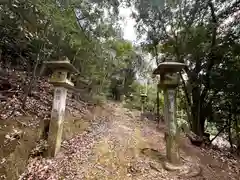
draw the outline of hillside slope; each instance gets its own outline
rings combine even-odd
[[[31,91],[27,97],[25,102],[25,106],[23,106],[23,101],[26,96],[25,95],[26,90],[29,86],[31,80],[31,76],[29,76],[24,72],[16,71],[12,69],[7,69],[4,73],[0,70],[1,75],[0,82],[0,179],[5,179],[14,180],[19,178],[20,174],[25,170],[29,157],[41,153],[44,149],[37,147],[42,143],[41,139],[47,130],[46,125],[50,118],[50,114],[52,105],[53,93],[53,86],[47,82],[47,78],[42,77],[42,78],[37,77]],[[81,101],[77,101],[68,97],[67,102],[65,123],[64,124],[63,139],[69,139],[74,135],[83,131],[89,124],[89,120],[93,119],[92,111],[96,106],[92,103],[88,103]],[[33,149],[38,149],[37,152]]]
[[[22,107],[22,100],[24,96],[24,89],[30,80],[24,72],[9,71],[2,84],[1,91],[5,98],[1,103],[0,140],[1,145],[0,152],[0,179],[40,180],[67,179],[71,180],[86,179],[117,179],[121,180],[136,179],[207,179],[211,180],[218,179],[239,179],[240,172],[240,161],[231,156],[231,154],[218,152],[210,149],[204,149],[193,147],[183,136],[181,139],[181,155],[183,163],[193,171],[188,172],[189,168],[182,168],[180,172],[168,172],[164,166],[165,154],[164,128],[158,128],[157,123],[147,118],[142,118],[139,111],[131,111],[122,107],[122,105],[110,101],[100,106],[68,98],[66,116],[64,126],[62,147],[60,152],[56,158],[43,158],[40,156],[38,146],[41,141],[43,126],[45,120],[49,120],[52,101],[52,92],[53,88],[44,78],[38,79],[31,93],[27,98],[25,108]],[[38,155],[34,150],[38,149]]]
[[[161,167],[165,158],[165,145],[163,132],[159,131],[155,122],[146,119],[141,120],[139,112],[132,112],[116,104],[109,102],[95,117],[91,125],[83,133],[79,134],[68,140],[63,142],[62,149],[55,159],[35,158],[30,160],[27,169],[20,179],[37,179],[41,180],[46,179],[114,179],[124,180],[133,179],[205,179],[213,180],[222,179],[239,179],[239,173],[240,161],[229,157],[224,157],[221,153],[210,150],[202,150],[192,146],[183,137],[181,143],[181,156],[185,164],[193,167],[191,172],[183,172],[187,170],[182,168],[181,172],[170,172]]]

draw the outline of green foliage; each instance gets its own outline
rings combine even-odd
[[[66,56],[81,74],[72,78],[78,89],[84,88],[90,97],[92,96],[93,101],[97,103],[102,103],[105,97],[113,90],[119,94],[129,94],[132,90],[132,84],[136,78],[136,74],[142,72],[145,66],[145,63],[140,53],[137,52],[137,48],[133,46],[131,42],[126,41],[121,38],[119,28],[116,22],[118,18],[118,1],[111,1],[112,4],[107,1],[83,1],[79,0],[65,1],[42,0],[26,1],[13,0],[9,3],[0,4],[0,13],[2,20],[0,23],[1,27],[0,46],[1,52],[1,63],[6,66],[10,63],[16,67],[29,72],[30,75],[36,75],[35,70],[39,68],[43,61],[58,60],[62,56]],[[106,16],[106,11],[109,16]]]
[[[152,70],[143,58],[143,52],[149,52],[157,63],[170,59],[185,63],[189,66],[185,70],[186,79],[181,86],[183,90],[179,95],[179,111],[185,110],[192,129],[196,133],[202,136],[206,122],[210,122],[220,128],[226,124],[230,124],[232,129],[232,136],[240,139],[239,116],[240,98],[240,57],[240,28],[236,14],[239,10],[239,1],[234,1],[229,4],[227,0],[207,1],[154,1],[139,0],[131,1],[125,0],[119,1],[93,0],[89,1],[75,0],[60,1],[46,0],[13,0],[0,2],[0,43],[1,63],[3,67],[11,66],[26,71],[34,76],[43,61],[55,60],[63,56],[67,56],[79,71],[81,76],[76,76],[76,82],[80,79],[85,79],[90,96],[96,96],[97,101],[102,102],[101,98],[111,93],[119,97],[124,94],[127,98],[126,103],[129,107],[141,109],[140,94],[145,91],[145,87],[136,80],[137,75],[149,79]],[[117,24],[118,16],[118,8],[121,1],[126,5],[133,5],[137,10],[132,14],[137,23],[136,27],[139,36],[143,35],[147,37],[140,49],[129,42],[122,39],[120,29]],[[148,98],[146,102],[146,110],[154,110],[156,102],[156,84],[153,83],[147,87]],[[75,87],[80,88],[81,82]],[[133,100],[129,99],[132,92]],[[229,17],[236,17],[229,21]]]
[[[160,61],[164,61],[168,58],[185,63],[189,66],[185,70],[186,79],[181,86],[183,90],[179,97],[179,111],[185,109],[191,128],[197,135],[203,135],[206,126],[206,122],[212,126],[211,131],[217,132],[215,128],[220,129],[227,124],[231,126],[227,133],[231,137],[239,139],[238,146],[240,151],[240,145],[239,120],[239,109],[240,105],[239,96],[239,62],[240,48],[239,39],[239,29],[238,18],[233,14],[237,14],[239,10],[239,1],[230,2],[225,0],[221,1],[182,1],[172,4],[154,1],[137,0],[131,3],[135,6],[137,11],[133,13],[133,17],[137,20],[137,28],[139,36],[147,36],[146,40],[142,45],[143,49],[151,53],[156,60],[157,65]],[[229,21],[229,17],[236,17]],[[157,56],[161,53],[161,59]]]
[[[132,97],[128,96],[127,96],[125,104],[125,107],[132,109],[136,109],[141,110],[141,104],[142,106],[141,100],[141,96],[139,96],[143,93],[147,93],[147,97],[144,106],[144,110],[147,112],[156,112],[156,102],[157,86],[156,84],[152,84],[147,86],[146,88],[146,85],[139,84],[141,83],[135,81],[131,86],[132,92],[131,90]],[[160,107],[164,108],[163,107],[163,96],[160,96]]]
[[[106,101],[106,97],[103,93],[102,95],[94,95],[92,99],[94,101],[92,102],[98,105],[103,105]]]
[[[92,92],[98,94],[103,92],[107,93],[112,74],[115,69],[113,60],[109,51],[109,47],[108,40],[118,36],[119,29],[114,25],[113,21],[104,16],[104,12],[108,4],[104,2],[89,2],[77,0],[75,1],[58,1],[46,0],[23,1],[13,0],[8,3],[0,4],[1,26],[0,46],[1,52],[1,63],[6,66],[10,64],[29,72],[36,71],[33,69],[40,67],[43,61],[56,60],[63,56],[67,56],[74,65],[79,71],[82,77],[87,79]],[[113,11],[108,13],[114,14]]]
[[[192,129],[198,134],[204,133],[204,123],[206,119],[210,119],[217,111],[213,106],[219,105],[218,94],[224,94],[225,96],[220,95],[224,100],[238,95],[226,92],[231,92],[230,87],[237,89],[238,80],[236,72],[238,68],[235,64],[239,64],[239,51],[235,51],[235,47],[239,47],[239,41],[237,19],[233,19],[232,23],[224,24],[227,18],[237,11],[238,2],[228,4],[224,1],[219,2],[205,1],[183,1],[179,2],[173,6],[166,4],[162,9],[157,6],[152,6],[151,1],[137,0],[133,3],[138,12],[133,15],[138,23],[137,27],[139,35],[147,34],[146,42],[143,45],[147,51],[151,52],[153,56],[157,55],[154,49],[163,54],[162,62],[167,57],[188,64],[188,68],[185,71],[188,78],[183,87],[187,102],[185,107],[188,106],[191,114]],[[223,3],[228,5],[221,9]],[[218,102],[214,102],[215,98]]]
[[[116,94],[123,95],[123,94],[127,95],[132,91],[132,87],[131,86],[134,81],[136,78],[136,74],[142,72],[145,66],[145,62],[143,59],[141,54],[137,52],[135,47],[133,47],[131,43],[123,40],[120,40],[116,39],[118,40],[113,40],[108,43],[112,44],[110,46],[114,52],[115,56],[113,63],[114,70],[112,74],[111,82],[111,86],[110,86],[114,96],[114,94]],[[115,100],[120,100],[119,98],[120,96]]]

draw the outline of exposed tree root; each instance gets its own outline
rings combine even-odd
[[[163,168],[168,171],[184,171],[184,170],[186,171],[182,173],[181,172],[179,176],[181,177],[188,178],[196,177],[201,175],[202,173],[202,167],[199,165],[188,165],[190,166],[184,165],[174,165],[170,163],[166,162],[163,163]]]
[[[187,178],[191,178],[199,176],[203,175],[202,174],[203,169],[202,166],[195,163],[191,162],[190,161],[185,159],[182,157],[183,161],[187,163],[188,165],[188,172],[186,173],[184,173],[180,176]]]
[[[174,165],[168,162],[164,162],[163,164],[163,168],[168,171],[175,171],[180,170],[184,167],[183,166],[179,165]]]
[[[197,170],[193,171],[191,171],[191,169],[188,171],[189,172],[182,175],[181,176],[185,178],[191,178],[199,176],[203,175],[202,174],[202,167],[200,166],[196,166]]]
[[[162,172],[160,171],[160,167],[158,167],[155,163],[151,162],[149,162],[149,164],[150,168],[151,168],[156,171],[158,172]]]
[[[161,171],[160,169],[162,168],[168,171],[176,171],[180,172],[179,176],[185,178],[190,178],[200,176],[202,173],[202,167],[183,158],[182,158],[185,163],[182,165],[174,165],[166,161],[166,160],[161,154],[161,153],[154,149],[149,148],[145,148],[141,150],[142,153],[148,156],[150,156],[155,160],[160,160],[161,163],[157,163],[149,162],[149,166],[154,170],[158,172],[162,172]],[[160,167],[156,164],[162,164],[162,167]]]

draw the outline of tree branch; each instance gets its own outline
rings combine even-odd
[[[204,88],[201,94],[201,99],[200,97],[201,102],[203,101],[206,96],[210,86],[210,76],[211,70],[214,64],[215,49],[216,45],[217,27],[217,18],[215,13],[215,9],[213,4],[211,0],[209,0],[208,5],[210,9],[211,14],[212,32],[212,36],[211,43],[210,52],[208,56],[207,70],[206,73],[206,83]]]
[[[210,142],[211,144],[224,130],[228,127],[230,126],[228,124],[224,126],[216,135],[216,136],[211,139]]]
[[[236,0],[233,4],[225,9],[226,10],[222,12],[217,15],[218,20],[219,19],[223,19],[225,17],[230,17],[228,16],[232,14],[232,13],[237,11],[240,10],[240,0]],[[236,8],[236,9],[234,12],[233,9]]]

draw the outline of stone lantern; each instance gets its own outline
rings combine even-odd
[[[186,65],[182,63],[174,62],[162,62],[164,63],[160,63],[158,67],[154,70],[153,74],[157,75],[158,74],[160,75],[160,79],[159,88],[163,89],[164,95],[164,118],[167,124],[167,132],[165,132],[166,148],[167,158],[170,163],[174,164],[178,164],[180,161],[179,150],[178,139],[179,133],[177,125],[176,112],[176,90],[179,84],[180,80],[179,74],[178,74]]]
[[[71,81],[70,79],[71,77],[71,73],[77,73],[78,71],[69,61],[67,58],[64,58],[58,61],[50,61],[44,62],[46,68],[50,69],[52,71],[52,75],[49,81],[50,83],[54,85],[54,96],[51,114],[50,127],[49,125],[48,142],[49,147],[48,150],[48,155],[50,156],[54,156],[57,154],[60,149],[62,136],[63,124],[65,114],[65,110],[67,94],[67,89],[70,89],[74,87],[74,85]]]
[[[144,110],[144,105],[146,101],[147,95],[148,94],[143,93],[141,95],[140,93],[141,99],[141,111],[143,114]]]
[[[132,93],[129,95],[129,98],[132,102],[134,99],[134,95]]]

